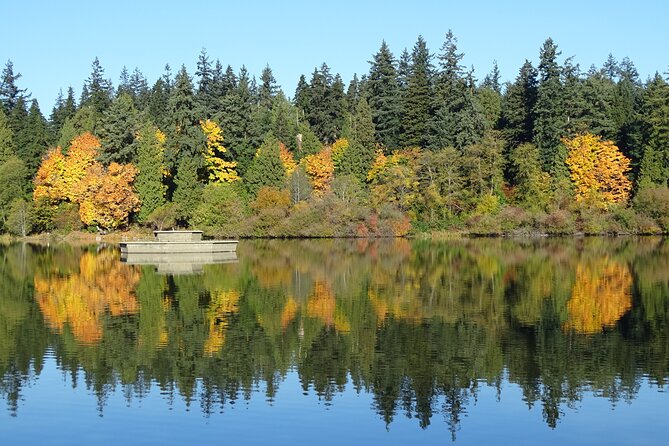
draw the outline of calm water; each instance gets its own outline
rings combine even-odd
[[[1,444],[137,444],[212,443],[243,444],[488,444],[492,443],[659,444],[669,438],[667,379],[669,375],[669,240],[654,238],[578,239],[520,241],[489,239],[432,243],[401,240],[249,241],[240,243],[236,262],[207,265],[134,265],[120,262],[117,249],[104,247],[42,247],[26,245],[0,246],[0,432]]]

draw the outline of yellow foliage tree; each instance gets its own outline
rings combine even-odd
[[[624,202],[628,199],[632,184],[626,175],[630,170],[630,160],[624,156],[613,142],[603,140],[598,136],[587,133],[568,139],[564,139],[563,143],[568,147],[569,151],[566,163],[569,168],[571,178],[575,186],[576,199],[580,202],[590,200],[605,207],[613,203]]]
[[[222,131],[218,125],[213,121],[208,119],[200,122],[201,127],[207,139],[207,149],[204,157],[206,166],[209,173],[209,179],[215,182],[226,182],[230,183],[241,180],[235,169],[238,163],[231,161],[227,161],[222,158],[222,154],[228,151],[223,145],[223,138]]]
[[[346,151],[349,147],[349,141],[345,138],[340,138],[335,141],[332,146],[332,158],[335,168],[339,168],[341,161],[345,155]]]
[[[52,203],[62,200],[65,196],[65,184],[63,180],[65,173],[65,158],[60,147],[56,147],[48,151],[41,164],[36,174],[34,181],[34,186],[33,197],[35,201],[46,200]]]
[[[279,144],[280,150],[280,158],[284,168],[286,172],[286,177],[290,177],[290,176],[294,171],[296,169],[297,165],[296,161],[295,161],[292,153],[287,149],[286,145],[280,142]]]
[[[318,153],[307,156],[303,159],[305,170],[311,181],[314,195],[321,197],[326,193],[334,177],[334,165],[332,160],[330,148],[325,148]]]
[[[122,165],[112,162],[106,170],[100,163],[96,163],[88,169],[86,177],[78,183],[78,189],[79,214],[82,222],[88,225],[97,224],[108,229],[113,229],[126,224],[130,213],[139,210],[140,201],[132,187],[132,182],[139,171],[131,164]]]

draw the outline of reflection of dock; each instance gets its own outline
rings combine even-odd
[[[137,265],[155,265],[157,273],[164,274],[181,275],[202,273],[204,265],[209,264],[236,263],[237,259],[236,252],[207,252],[203,253],[121,253],[121,261],[128,264]]]
[[[165,274],[192,274],[202,272],[204,264],[228,263],[237,261],[236,252],[237,240],[202,240],[202,231],[154,231],[155,240],[151,241],[125,242],[120,244],[121,252],[121,261],[130,264],[149,264],[156,265],[157,272]]]

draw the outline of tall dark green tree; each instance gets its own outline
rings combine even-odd
[[[582,101],[583,107],[580,119],[583,130],[595,134],[602,136],[605,140],[615,140],[616,136],[616,126],[613,114],[613,105],[615,90],[615,84],[607,75],[604,70],[597,70],[591,69],[583,83],[582,88]]]
[[[46,152],[53,137],[52,137],[48,123],[41,113],[37,100],[33,99],[29,110],[24,122],[19,131],[15,133],[16,153],[26,166],[27,174],[27,180],[32,179],[41,163],[42,156]]]
[[[161,134],[158,133],[158,128],[151,124],[144,124],[138,132],[136,165],[139,171],[135,180],[135,187],[141,201],[141,206],[138,216],[138,220],[142,222],[146,221],[150,214],[165,203],[165,195],[166,189],[162,181],[163,175],[163,157],[164,141],[161,141]]]
[[[52,132],[54,135],[58,135],[66,120],[72,117],[76,112],[76,105],[73,88],[69,86],[67,96],[64,100],[62,96],[62,91],[60,92],[50,117]]]
[[[669,85],[657,72],[653,79],[648,83],[645,95],[644,106],[644,114],[648,135],[641,164],[639,182],[639,188],[651,186],[669,186]]]
[[[212,117],[216,107],[215,103],[216,99],[213,94],[214,87],[213,70],[211,62],[204,47],[199,54],[197,65],[196,75],[198,78],[198,82],[196,94],[196,100],[198,108],[197,115],[203,119],[208,119]]]
[[[187,224],[201,200],[202,183],[198,179],[198,171],[199,167],[196,160],[192,157],[188,156],[182,156],[179,161],[174,181],[175,187],[173,195],[173,202],[177,208],[177,215],[183,224]]]
[[[134,144],[136,134],[139,128],[139,122],[138,113],[134,106],[131,95],[127,93],[123,93],[114,99],[111,105],[104,113],[101,122],[101,128],[99,132],[101,147],[99,156],[99,160],[106,165],[112,162],[123,163],[135,162],[136,147]]]
[[[539,83],[537,91],[537,100],[534,110],[535,119],[533,140],[540,152],[543,169],[549,172],[554,177],[567,175],[566,167],[564,163],[566,159],[566,150],[560,141],[564,134],[566,122],[563,86],[561,82],[561,70],[556,58],[560,55],[556,45],[550,37],[544,43],[540,51],[539,76]]]
[[[0,104],[4,109],[5,114],[10,115],[17,103],[20,97],[23,97],[25,102],[30,96],[26,94],[26,89],[19,88],[16,81],[21,78],[21,73],[14,73],[13,64],[11,60],[8,60],[0,76]]]
[[[429,53],[426,43],[422,36],[419,36],[411,54],[411,66],[402,108],[402,126],[401,145],[405,147],[414,146],[427,148],[429,139],[429,127],[433,97],[432,79],[433,69],[431,62],[432,57]]]
[[[249,118],[253,115],[254,101],[247,69],[243,66],[240,70],[235,86],[222,98],[221,113],[214,118],[220,123],[226,143],[226,148],[230,150],[232,156],[238,163],[238,172],[243,176],[251,161],[259,144],[253,128],[253,122]]]
[[[375,147],[375,135],[373,121],[373,114],[370,106],[365,98],[362,98],[358,103],[355,109],[355,113],[353,117],[353,123],[352,136],[354,140],[358,142],[364,147],[373,152]]]
[[[149,89],[147,80],[138,68],[136,67],[130,76],[129,85],[135,107],[141,111],[145,110],[148,105],[149,95]]]
[[[630,158],[634,175],[637,175],[643,152],[644,140],[643,121],[642,117],[643,109],[643,87],[639,79],[638,73],[634,65],[628,58],[624,58],[618,66],[619,79],[613,100],[613,114],[616,126],[617,135],[616,140],[617,145],[626,156]]]
[[[0,108],[0,163],[4,162],[8,158],[15,155],[15,149],[13,139],[13,132],[10,126],[4,111]]]
[[[503,99],[502,106],[501,126],[505,137],[512,147],[525,143],[531,142],[533,138],[534,120],[533,110],[536,103],[538,82],[537,81],[537,71],[527,59],[520,70],[518,75],[513,83],[508,85]]]
[[[376,140],[387,149],[397,149],[400,145],[400,113],[401,107],[397,75],[396,61],[387,44],[383,41],[379,50],[373,57],[367,82],[367,96],[371,110],[376,133]]]
[[[335,141],[341,133],[344,121],[345,104],[343,102],[344,97],[343,84],[339,76],[333,77],[327,64],[323,63],[319,69],[315,69],[309,84],[309,99],[307,108],[305,110],[305,116],[310,126],[320,140],[326,143],[331,143]]]
[[[199,119],[196,113],[196,103],[192,83],[184,65],[175,78],[175,83],[169,101],[169,112],[170,126],[168,130],[168,136],[169,140],[166,152],[167,165],[173,168],[182,165],[181,160],[185,158],[189,159],[189,163],[184,165],[189,169],[194,165],[196,171],[203,166],[203,152],[206,144],[204,135],[200,127]],[[190,178],[190,169],[188,174]]]
[[[90,105],[96,113],[100,115],[108,108],[111,103],[113,92],[113,88],[110,80],[104,78],[104,70],[101,65],[97,56],[92,63],[92,70],[89,78],[85,81],[80,102],[81,106]]]

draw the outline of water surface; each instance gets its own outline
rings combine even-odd
[[[400,240],[241,241],[235,262],[180,268],[122,263],[114,247],[48,247],[16,244],[0,247],[0,393],[5,409],[0,412],[0,437],[9,444],[64,444],[98,442],[165,444],[190,442],[251,444],[290,443],[412,444],[551,443],[658,444],[669,436],[665,416],[669,401],[664,384],[669,374],[669,244],[661,238],[570,239],[529,240],[481,239],[438,243]]]

